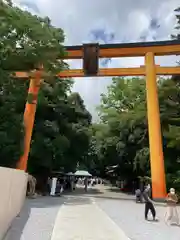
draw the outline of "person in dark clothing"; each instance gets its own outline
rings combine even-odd
[[[150,185],[149,183],[143,193],[143,195],[145,202],[145,220],[148,220],[148,214],[149,210],[151,211],[153,218],[154,221],[156,221],[156,211],[154,207],[153,202],[150,197],[150,188],[151,190]]]

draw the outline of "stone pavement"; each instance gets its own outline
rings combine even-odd
[[[97,206],[95,202],[88,198],[82,198],[72,197],[67,200],[64,205],[60,210],[57,217],[52,236],[51,240],[62,240],[60,239],[67,240],[130,240],[124,233],[105,213]]]
[[[57,240],[61,239],[66,240],[106,240],[111,239],[122,240],[126,239],[137,240],[180,240],[180,228],[178,227],[167,226],[164,221],[164,215],[166,208],[164,205],[156,206],[157,216],[160,221],[156,223],[154,222],[148,222],[144,220],[144,204],[136,204],[132,196],[128,196],[117,191],[117,189],[112,189],[107,186],[96,186],[85,193],[83,189],[79,189],[74,193],[70,194],[66,194],[62,197],[42,197],[30,200],[26,200],[25,205],[20,215],[20,217],[16,218],[11,228],[6,237],[6,240]]]
[[[134,201],[122,200],[102,199],[96,198],[96,202],[100,208],[104,210],[108,215],[125,233],[131,240],[180,240],[180,227],[174,226],[168,226],[165,224],[164,217],[166,211],[166,207],[162,206],[155,206],[157,214],[157,218],[159,219],[159,222],[145,221],[144,218],[144,204],[136,204]],[[178,206],[178,210],[180,213],[180,209]],[[149,213],[149,217],[151,217],[150,215]]]
[[[74,194],[70,194],[63,197],[40,197],[36,199],[27,199],[19,217],[16,218],[6,236],[4,240],[57,240],[61,239],[66,240],[115,240],[119,239],[124,240],[129,240],[122,231],[96,204],[92,197],[89,197],[88,194],[95,195],[97,190],[92,189],[86,194],[84,194],[84,190],[82,189]]]
[[[16,218],[8,232],[5,238],[5,240],[50,240],[51,238],[52,233],[57,214],[60,208],[64,202],[64,198],[41,197],[40,198],[34,199],[27,199],[21,212],[19,217]]]

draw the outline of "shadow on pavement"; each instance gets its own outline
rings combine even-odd
[[[94,188],[90,188],[86,191],[88,192],[85,192],[84,188],[77,188],[72,192],[66,192],[63,194],[64,196],[69,195],[77,196],[78,195],[83,195],[88,196],[92,195],[103,194],[103,192],[98,189]]]
[[[135,196],[134,199],[132,195],[132,198],[129,198],[125,196],[117,196],[115,197],[111,196],[107,196],[103,195],[101,196],[93,196],[94,198],[99,199],[109,200],[124,201],[131,201],[136,202],[135,200]],[[154,202],[154,205],[157,206],[162,207],[166,207],[166,204],[162,202],[163,203],[158,202]],[[140,203],[138,202],[137,204],[139,205],[144,204],[144,202]]]
[[[29,205],[31,209],[32,208],[43,208],[55,206],[59,206],[63,204],[63,197],[59,196],[52,197],[50,196],[40,196],[42,197],[38,197],[34,199],[26,199],[25,205]]]
[[[27,221],[28,221],[30,215],[31,207],[25,202],[24,206],[21,211],[20,213],[14,220],[6,235],[4,240],[20,240],[21,238],[22,233]]]
[[[120,196],[109,196],[104,195],[100,196],[94,196],[94,198],[107,199],[113,200],[117,200],[120,201],[118,200],[129,201],[135,201],[135,198],[131,197],[133,198],[124,197]]]
[[[116,187],[111,187],[113,188],[107,188],[107,191],[115,193],[123,194],[133,198],[134,196],[135,195],[131,192],[124,192],[120,190],[120,189]]]
[[[136,202],[135,194],[134,196],[132,193],[128,193],[122,192],[118,189],[120,188],[114,187],[109,187],[107,188],[106,188],[104,192],[100,192],[102,193],[98,195],[98,194],[93,196],[93,197],[99,199],[97,198],[101,199],[110,200],[127,201],[131,201]],[[156,206],[165,207],[166,205],[166,203],[164,202],[157,202],[155,201],[154,203]],[[142,203],[136,203],[139,204],[144,204]]]
[[[91,199],[83,197],[77,197],[79,198],[74,197],[70,197],[69,199],[68,197],[68,200],[64,202],[65,207],[66,205],[70,205],[75,206],[80,205],[85,205],[92,204],[92,203]]]
[[[111,192],[120,193],[122,192],[117,188],[108,188],[107,191]]]

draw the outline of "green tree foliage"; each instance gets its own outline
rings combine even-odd
[[[116,172],[122,179],[131,180],[139,176],[150,176],[149,152],[148,127],[146,101],[145,79],[137,78],[126,79],[117,77],[113,79],[112,85],[108,89],[108,93],[102,96],[101,106],[99,107],[100,117],[103,124],[96,125],[95,130],[92,134],[92,144],[96,140],[96,146],[91,154],[98,159],[96,161],[105,171],[108,166],[117,165]],[[161,78],[158,82],[159,99],[162,130],[162,136],[168,184],[176,184],[171,180],[176,178],[176,182],[179,175],[178,169],[180,168],[179,161],[180,152],[179,151],[180,109],[179,105],[180,101],[180,90],[179,79],[177,76],[172,78],[166,79]]]
[[[22,153],[22,140],[24,135],[23,132],[23,118],[22,109],[20,105],[24,106],[25,100],[25,83],[22,81],[17,81],[9,77],[9,75],[0,69],[0,126],[0,166],[4,166],[15,167],[17,161]]]
[[[12,71],[13,70],[21,70],[23,69],[28,70],[32,70],[39,66],[39,63],[41,63],[46,71],[51,71],[55,72],[62,69],[63,62],[58,57],[64,55],[62,43],[64,42],[64,35],[62,29],[59,29],[52,26],[49,18],[43,18],[33,15],[27,11],[23,11],[17,7],[14,7],[10,1],[8,4],[1,0],[0,3],[0,20],[1,24],[0,29],[0,34],[1,38],[0,45],[0,50],[1,68]]]
[[[80,95],[76,93],[71,93],[72,79],[60,79],[54,74],[67,67],[60,58],[65,54],[63,47],[64,35],[62,30],[52,26],[49,18],[41,18],[37,16],[33,16],[28,12],[13,6],[12,1],[0,1],[0,20],[1,18],[0,33],[1,38],[0,45],[0,109],[1,116],[0,125],[0,166],[15,167],[19,158],[22,153],[23,139],[23,114],[27,93],[28,81],[13,78],[12,73],[18,70],[32,70],[37,67],[40,62],[43,66],[45,74],[45,81],[42,83],[38,98],[37,110],[28,165],[28,171],[37,175],[41,173],[48,173],[52,170],[74,171],[78,162],[83,163],[85,154],[87,155],[89,144],[89,127],[91,123],[91,115],[86,109]]]
[[[108,89],[107,95],[102,95],[102,103],[100,107],[100,115],[103,122],[108,124],[109,136],[105,138],[105,148],[107,152],[106,155],[108,165],[115,165],[117,164],[121,167],[117,170],[123,175],[132,174],[129,176],[133,176],[135,170],[139,173],[145,170],[147,166],[147,161],[149,154],[148,148],[147,131],[146,106],[145,91],[145,83],[144,79],[134,78],[130,79],[120,78],[114,78],[112,85]]]
[[[91,116],[85,108],[82,100],[78,93],[67,95],[66,91],[62,91],[64,80],[52,86],[47,88],[43,86],[39,100],[36,116],[32,145],[29,162],[29,170],[32,172],[43,168],[50,171],[75,171],[78,162],[83,162],[83,158],[88,150],[89,144],[89,134],[88,129],[91,122]]]

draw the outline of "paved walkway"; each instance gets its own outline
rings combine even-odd
[[[78,240],[129,240],[127,239],[136,240],[180,240],[180,228],[178,227],[167,226],[164,222],[164,215],[166,208],[162,205],[156,207],[158,217],[160,221],[156,223],[152,222],[148,222],[144,220],[144,204],[136,204],[133,200],[132,196],[127,196],[118,192],[107,187],[100,186],[89,190],[87,194],[81,188],[72,194],[67,194],[62,197],[42,197],[35,199],[26,201],[20,217],[16,218],[11,228],[6,237],[6,240]]]
[[[23,208],[20,214],[20,217],[17,217],[13,223],[12,226],[6,236],[5,240],[51,240],[51,237],[53,229],[58,212],[60,208],[64,202],[63,198],[41,197],[40,198],[34,199],[27,199]]]
[[[157,214],[158,222],[148,221],[144,221],[144,204],[137,204],[133,201],[122,200],[116,201],[118,200],[102,199],[96,199],[96,202],[101,209],[106,212],[111,219],[120,227],[131,240],[180,240],[180,227],[176,226],[168,226],[165,224],[164,217],[166,211],[166,207],[157,205],[155,206]],[[152,219],[150,212],[149,214],[149,218]],[[178,210],[180,214],[180,209],[178,206]]]
[[[130,240],[124,233],[111,219],[105,212],[98,207],[92,197],[100,191],[96,189],[91,189],[87,194],[83,194],[84,192],[82,189],[74,194],[70,194],[63,197],[42,197],[35,199],[27,199],[19,217],[16,218],[5,239],[6,240],[69,240]]]
[[[63,239],[64,240],[130,240],[124,233],[105,213],[97,206],[95,202],[87,198],[79,198],[75,197],[75,198],[68,199],[64,206],[60,210],[57,217],[52,236],[51,240],[59,240]]]

